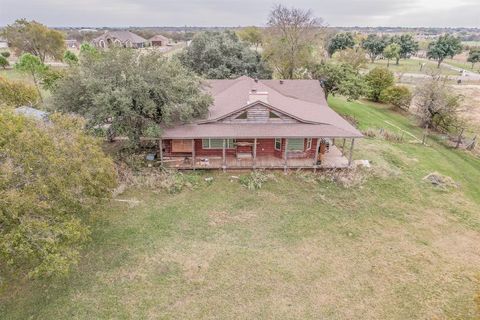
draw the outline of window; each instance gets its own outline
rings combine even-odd
[[[171,146],[171,150],[172,152],[176,152],[191,153],[193,148],[193,140],[189,139],[173,139],[172,142]]]
[[[202,139],[202,148],[205,149],[223,149],[223,139]],[[234,148],[235,140],[233,139],[226,139],[226,146],[225,144],[226,149],[232,149]]]
[[[234,119],[246,119],[248,118],[248,114],[246,111],[244,112]]]
[[[281,150],[281,145],[282,143],[281,138],[275,138],[275,150]]]
[[[304,149],[304,139],[299,139],[295,138],[297,139],[288,139],[288,143],[287,148],[288,151],[303,151]]]
[[[308,138],[307,141],[307,145],[306,149],[309,150],[312,148],[312,138]]]
[[[280,117],[276,114],[271,111],[269,113],[269,118],[272,119],[280,119]]]

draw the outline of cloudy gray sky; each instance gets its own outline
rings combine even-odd
[[[8,24],[20,17],[34,19],[50,26],[185,26],[227,26],[264,25],[269,11],[275,3],[304,8],[310,8],[330,26],[425,26],[448,27],[460,26],[469,27],[480,27],[480,0],[311,0],[281,1],[269,0],[0,0],[0,25]]]

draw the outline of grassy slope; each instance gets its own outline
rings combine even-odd
[[[0,294],[0,313],[3,319],[24,319],[30,316],[36,319],[133,319],[156,318],[194,319],[205,318],[254,318],[287,319],[302,318],[355,319],[476,318],[472,299],[476,286],[474,276],[479,273],[480,204],[480,161],[465,154],[444,148],[430,140],[431,147],[408,144],[393,144],[374,139],[366,139],[357,144],[356,157],[373,160],[374,172],[362,186],[343,188],[329,182],[311,183],[296,175],[277,175],[278,182],[269,182],[261,191],[248,191],[227,175],[214,173],[215,180],[211,185],[174,195],[146,190],[129,190],[122,198],[142,200],[141,205],[130,207],[124,203],[113,202],[98,216],[93,228],[92,241],[85,251],[85,258],[69,279],[48,284],[43,282],[15,287],[5,287]],[[333,98],[330,103],[339,112],[355,115],[362,129],[386,127],[384,119],[417,135],[422,134],[407,119],[380,106],[369,106]],[[442,192],[421,181],[422,177],[433,170],[451,176],[461,184],[461,189]]]

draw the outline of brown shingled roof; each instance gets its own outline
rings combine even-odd
[[[233,80],[208,80],[208,90],[214,99],[207,118],[193,124],[183,125],[165,129],[164,138],[241,137],[255,137],[259,138],[276,137],[362,137],[361,133],[335,112],[328,105],[323,90],[318,81],[314,80],[258,80],[243,76]],[[253,124],[237,123],[229,124],[216,122],[221,119],[248,106],[249,96],[253,89],[259,92],[268,92],[268,105],[277,110],[299,121],[299,123],[291,124],[279,124],[263,123]]]

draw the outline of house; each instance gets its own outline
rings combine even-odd
[[[136,34],[129,31],[108,31],[100,36],[92,40],[92,42],[96,47],[101,48],[107,48],[111,46],[123,47],[130,48],[143,48],[148,44],[148,40],[141,37]]]
[[[162,35],[156,35],[149,39],[151,46],[156,47],[162,47],[167,46],[170,42],[170,40],[166,37]]]
[[[243,76],[233,80],[208,80],[208,90],[215,99],[206,118],[193,123],[164,128],[162,138],[159,142],[159,160],[166,166],[182,169],[225,169],[260,168],[269,169],[307,168],[311,169],[347,167],[352,163],[352,155],[355,139],[362,138],[362,134],[328,106],[323,89],[317,80],[258,80]]]
[[[67,39],[64,41],[67,48],[70,49],[78,49],[80,48],[80,44],[77,40],[73,39]]]
[[[8,48],[9,47],[8,44],[7,40],[5,38],[1,37],[0,38],[0,49]]]

